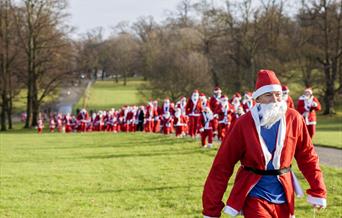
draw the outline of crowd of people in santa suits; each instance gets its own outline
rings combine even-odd
[[[101,131],[112,132],[132,132],[139,131],[168,134],[174,133],[177,137],[182,137],[187,135],[194,138],[198,135],[201,137],[201,143],[203,147],[212,147],[213,138],[220,140],[227,134],[238,118],[249,111],[255,104],[251,92],[246,92],[242,97],[240,93],[235,93],[230,100],[225,94],[223,96],[220,87],[216,87],[213,91],[213,95],[209,97],[195,89],[189,98],[182,97],[175,103],[171,102],[168,98],[164,99],[162,105],[158,105],[158,100],[151,101],[145,106],[124,106],[118,110],[112,109],[107,111],[89,112],[84,109],[80,110],[76,115],[66,114],[50,114],[49,125],[49,132],[97,132]],[[311,138],[315,132],[316,118],[315,111],[321,110],[319,101],[314,97],[311,88],[306,88],[303,95],[298,99],[297,109],[303,116],[308,127]],[[295,107],[292,99],[289,95],[289,90],[287,86],[283,86],[283,98],[287,103],[288,107],[293,108]],[[43,117],[39,115],[38,124],[38,134],[43,132],[45,122]]]

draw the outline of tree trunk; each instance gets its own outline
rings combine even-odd
[[[30,128],[31,119],[32,109],[32,84],[31,84],[32,82],[31,75],[29,75],[28,82],[28,91],[27,96],[26,113],[26,119],[24,128]]]
[[[11,94],[8,100],[8,108],[7,112],[8,124],[8,129],[12,129],[13,128],[12,123],[12,117],[13,101]]]
[[[32,87],[32,119],[31,126],[33,127],[37,126],[38,116],[39,112],[40,102],[38,100],[38,89],[37,80],[36,76],[33,76]]]
[[[334,87],[331,85],[327,85],[327,87],[324,94],[324,104],[325,106],[324,115],[333,114],[335,114],[334,105]]]
[[[6,109],[8,104],[7,103],[6,93],[7,92],[3,91],[1,97],[2,97],[2,101],[1,116],[1,131],[5,131],[7,130],[6,123],[6,113],[7,109]]]

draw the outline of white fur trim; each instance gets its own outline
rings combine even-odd
[[[318,205],[323,207],[324,209],[327,205],[327,203],[325,198],[322,198],[314,197],[310,195],[308,195],[307,200],[310,204],[314,205]]]
[[[253,91],[252,97],[255,99],[261,95],[268,92],[277,91],[282,92],[282,88],[281,85],[275,84],[271,85],[266,85],[261,87],[254,92]]]
[[[291,171],[292,177],[292,179],[293,187],[297,197],[303,197],[304,195],[304,193],[299,181],[293,171]]]
[[[224,207],[224,213],[225,213],[231,216],[235,216],[234,217],[240,214],[240,212],[231,207],[227,205]]]
[[[272,163],[275,169],[280,169],[280,159],[283,147],[284,147],[284,144],[286,132],[286,122],[285,115],[281,118],[280,123],[278,130],[276,145],[276,150],[275,150],[273,159]]]
[[[259,140],[265,160],[265,169],[267,169],[267,166],[272,157],[272,154],[269,152],[267,147],[261,135],[261,130],[260,121],[258,113],[257,106],[255,105],[251,110],[251,112],[255,125],[259,138]]]
[[[203,218],[217,218],[219,217],[215,217],[205,216],[204,214]]]

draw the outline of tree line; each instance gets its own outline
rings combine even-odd
[[[27,91],[26,109],[27,115],[25,127],[35,126],[40,107],[46,97],[52,95],[65,86],[79,78],[81,74],[94,79],[112,79],[117,82],[121,79],[126,84],[127,78],[136,75],[143,76],[148,85],[143,90],[150,90],[154,98],[167,96],[174,100],[196,88],[206,93],[210,93],[213,86],[219,86],[226,92],[231,93],[244,90],[253,90],[256,72],[262,68],[273,69],[284,83],[299,82],[304,86],[311,86],[320,90],[324,101],[324,114],[332,114],[338,97],[342,91],[342,38],[341,34],[342,24],[342,2],[337,0],[308,0],[296,1],[274,0],[244,0],[236,1],[222,0],[219,5],[207,0],[180,0],[176,10],[169,14],[165,20],[157,23],[153,17],[141,17],[132,23],[121,22],[112,28],[113,33],[104,39],[101,27],[89,31],[79,39],[71,39],[70,34],[74,29],[67,24],[67,0],[23,0],[19,1],[0,0],[0,58],[1,82],[0,86],[1,96],[1,130],[12,126],[13,99],[23,90]]]

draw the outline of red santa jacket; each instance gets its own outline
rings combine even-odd
[[[201,114],[200,119],[200,128],[203,128],[204,130],[208,130],[212,129],[213,125],[214,116],[212,112],[207,112],[203,111]]]
[[[245,199],[249,192],[257,183],[260,180],[261,176],[245,169],[243,166],[246,166],[262,170],[267,169],[267,163],[271,160],[276,169],[288,167],[292,164],[293,157],[295,158],[300,169],[306,179],[309,183],[310,187],[307,191],[309,202],[322,205],[326,204],[326,188],[324,184],[322,174],[319,166],[318,157],[315,151],[305,124],[303,119],[298,112],[292,109],[288,109],[285,115],[280,122],[276,148],[273,159],[264,142],[260,138],[260,123],[256,107],[253,107],[251,111],[241,117],[224,140],[216,156],[205,184],[202,198],[203,204],[203,214],[212,217],[219,217],[224,207],[224,212],[235,216],[240,212],[244,204]],[[292,182],[294,178],[293,174],[290,172],[278,176],[279,180],[283,186],[291,214],[294,215],[294,190]],[[233,173],[234,167],[239,160],[242,163],[236,175],[235,181],[226,205],[222,202],[222,198],[227,186],[228,181]]]
[[[288,95],[287,99],[286,100],[287,106],[288,108],[292,108],[295,109],[295,107],[292,97]]]
[[[301,96],[298,101],[297,108],[298,112],[303,115],[306,125],[316,125],[317,118],[316,117],[316,111],[317,111],[321,110],[321,106],[317,98],[315,97],[310,98],[312,99],[307,99],[303,96]]]
[[[216,96],[212,96],[210,99],[209,104],[210,108],[214,114],[217,114],[217,112],[220,106],[220,101],[216,98],[214,97]]]
[[[200,116],[200,114],[202,110],[201,102],[199,98],[197,101],[195,106],[194,102],[190,99],[192,98],[188,99],[188,101],[186,105],[186,115],[191,116]]]
[[[167,105],[163,103],[162,107],[160,109],[160,115],[162,115],[166,113],[166,112],[170,112],[171,116],[173,116],[175,112],[175,110],[173,104],[169,103],[171,104]],[[158,111],[154,112],[157,113],[158,113]]]
[[[234,108],[228,101],[228,105],[225,107],[221,105],[220,105],[219,109],[217,113],[218,115],[218,119],[220,125],[220,123],[225,124],[230,124],[232,120],[232,115],[234,112]]]
[[[245,113],[249,112],[252,107],[256,104],[254,100],[250,100],[246,101],[243,101],[242,106]]]

